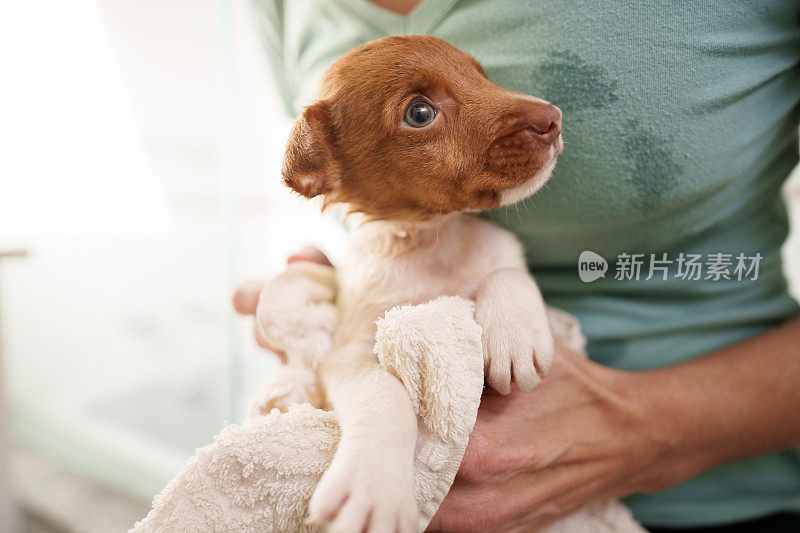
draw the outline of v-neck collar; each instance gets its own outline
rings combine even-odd
[[[406,16],[391,11],[368,0],[333,0],[360,22],[379,35],[427,34],[431,32],[458,0],[423,0],[410,12]]]

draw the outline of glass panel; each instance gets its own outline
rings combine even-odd
[[[247,3],[216,0],[160,2],[156,0],[34,1],[16,3],[0,27],[8,46],[0,47],[4,64],[8,60],[16,83],[2,103],[3,132],[20,147],[0,162],[0,251],[25,250],[28,256],[4,260],[0,266],[0,304],[2,308],[2,367],[12,435],[17,443],[73,473],[117,489],[148,503],[198,446],[208,444],[226,421],[240,420],[248,399],[276,363],[253,343],[251,320],[234,316],[230,302],[234,286],[246,278],[266,278],[278,272],[290,251],[307,244],[323,246],[335,259],[343,241],[342,227],[320,214],[319,207],[290,196],[280,182],[280,162],[290,124],[271,81]]]

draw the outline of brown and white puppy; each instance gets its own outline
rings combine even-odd
[[[316,102],[306,108],[296,122],[290,135],[282,173],[286,184],[305,197],[323,195],[325,204],[344,203],[359,221],[352,233],[349,254],[339,269],[338,323],[332,351],[320,366],[323,385],[340,422],[342,437],[333,460],[310,501],[309,520],[330,523],[330,531],[416,531],[417,517],[413,483],[413,460],[417,423],[409,399],[399,382],[379,367],[373,349],[376,319],[393,306],[422,303],[443,295],[458,295],[476,301],[476,320],[482,325],[486,379],[500,393],[509,393],[513,381],[522,390],[532,389],[551,366],[554,348],[540,292],[528,272],[521,247],[512,233],[467,213],[513,203],[534,193],[546,182],[562,149],[560,109],[542,100],[500,88],[487,79],[480,65],[471,57],[439,39],[427,36],[402,36],[372,41],[344,55],[326,72]]]

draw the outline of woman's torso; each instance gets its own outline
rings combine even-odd
[[[495,84],[547,99],[563,108],[566,148],[547,187],[522,204],[490,213],[491,218],[514,231],[525,245],[528,262],[548,302],[578,315],[588,340],[590,357],[602,363],[625,369],[653,368],[693,357],[761,332],[796,312],[781,271],[780,249],[789,228],[779,190],[796,162],[800,91],[800,2],[761,2],[722,0],[693,2],[466,0],[425,0],[406,18],[362,0],[257,1],[264,36],[288,109],[293,113],[311,99],[324,69],[340,54],[366,41],[391,34],[422,33],[437,35],[476,57]],[[671,526],[709,524],[755,516],[783,508],[800,510],[800,455],[789,452],[729,465],[663,493],[629,500],[638,517],[650,524]],[[609,263],[605,278],[582,282],[577,266],[583,251],[595,252]],[[648,279],[651,254],[668,261]],[[680,259],[701,262],[700,280]],[[740,256],[746,270],[736,270]]]

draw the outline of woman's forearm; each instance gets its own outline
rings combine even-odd
[[[631,401],[640,402],[647,414],[649,438],[657,443],[658,451],[650,465],[642,470],[640,479],[631,480],[631,491],[648,492],[661,490],[723,464],[746,458],[789,449],[800,445],[800,319],[796,318],[763,334],[692,360],[662,369],[618,376],[621,381],[617,386],[629,391]]]

